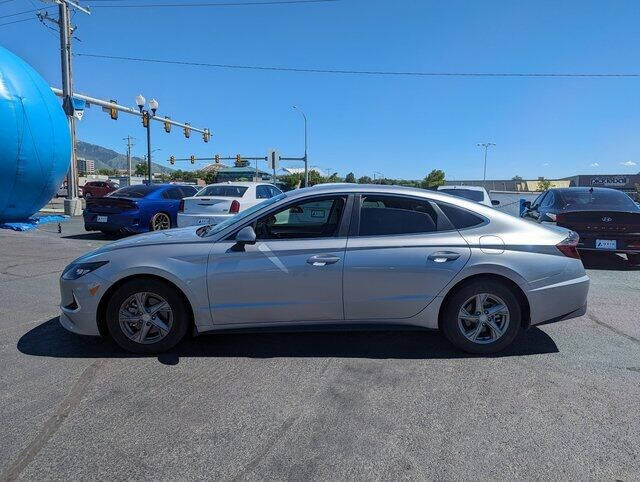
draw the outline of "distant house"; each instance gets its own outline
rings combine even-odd
[[[273,178],[271,173],[247,166],[248,167],[228,167],[219,169],[216,179],[217,182],[236,181],[252,181],[257,177],[258,180],[270,181]]]

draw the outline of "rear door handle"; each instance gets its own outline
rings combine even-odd
[[[437,263],[443,263],[449,261],[454,261],[460,257],[460,253],[449,251],[438,251],[428,256],[428,259]]]
[[[333,255],[321,254],[319,255],[315,255],[308,258],[307,263],[316,266],[323,266],[336,263],[341,259]]]

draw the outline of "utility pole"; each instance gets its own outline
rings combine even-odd
[[[496,144],[489,142],[485,143],[478,143],[476,147],[480,147],[484,149],[484,161],[483,182],[483,186],[486,190],[486,176],[487,156],[487,152],[489,147],[492,147],[496,145]]]
[[[71,55],[71,42],[72,28],[70,22],[69,6],[89,15],[92,13],[72,0],[55,0],[58,5],[58,19],[54,20],[45,13],[38,13],[38,17],[43,21],[47,21],[57,25],[59,30],[62,79],[62,89],[63,107],[68,119],[71,141],[71,151],[70,166],[67,177],[67,196],[64,206],[66,215],[79,215],[83,210],[78,198],[78,180],[76,150],[76,131],[73,101],[73,81]]]
[[[306,114],[302,110],[298,108],[299,107],[295,105],[291,107],[299,112],[300,112],[303,117],[304,121],[304,157],[303,157],[305,169],[305,187],[308,187],[308,157],[307,153],[308,145],[308,132],[307,123],[308,123]]]
[[[129,185],[131,185],[132,170],[131,159],[131,149],[133,145],[131,141],[136,140],[129,135],[127,137],[122,140],[127,140],[127,153],[128,167],[129,181]]]

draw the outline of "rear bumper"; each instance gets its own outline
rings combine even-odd
[[[135,210],[114,214],[106,214],[83,212],[85,230],[90,231],[121,232],[128,232],[135,233],[147,231],[148,227],[145,223],[141,223],[141,214],[139,210]],[[107,222],[97,222],[97,216],[107,216]]]
[[[213,225],[218,224],[236,215],[234,214],[208,215],[206,214],[178,213],[177,217],[177,221],[178,227],[183,227],[203,225]]]
[[[583,315],[586,311],[587,299],[590,281],[587,275],[567,280],[538,288],[528,291],[527,295],[530,304],[531,318],[531,326],[552,320],[567,319]]]

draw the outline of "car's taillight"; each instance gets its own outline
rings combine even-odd
[[[184,210],[185,204],[183,199],[181,199],[179,205],[178,212],[184,212]]]
[[[570,258],[581,259],[577,248],[579,240],[579,236],[575,231],[571,231],[569,235],[562,241],[556,245],[556,248],[566,256]]]
[[[237,200],[233,200],[230,206],[229,213],[233,213],[234,214],[239,212],[240,208],[240,204]]]

